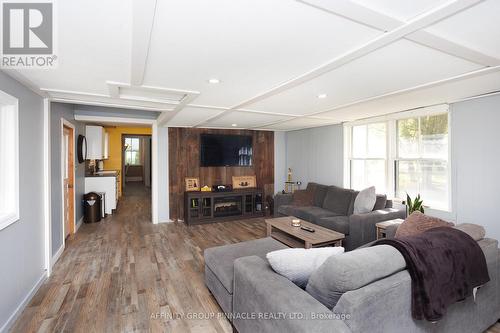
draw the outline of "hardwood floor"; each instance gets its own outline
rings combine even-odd
[[[98,223],[83,225],[75,236],[67,242],[65,251],[54,267],[53,274],[39,290],[13,327],[13,332],[168,332],[232,332],[230,324],[223,318],[192,320],[181,318],[183,314],[194,313],[207,314],[221,312],[219,307],[204,285],[203,278],[203,250],[208,247],[258,238],[265,237],[265,226],[262,219],[186,227],[183,223],[175,223],[155,225],[151,224],[150,207],[150,193],[142,187],[127,185],[116,214]],[[500,333],[500,325],[498,323],[487,332]]]
[[[176,317],[188,313],[216,313],[221,311],[218,305],[205,287],[203,279],[203,251],[206,247],[265,237],[264,219],[255,219],[236,222],[187,227],[182,223],[152,225],[150,213],[150,193],[135,186],[128,186],[115,214],[98,223],[83,225],[74,238],[67,242],[65,251],[54,267],[53,274],[40,289],[13,327],[13,332],[128,332],[132,331],[175,332],[232,332],[230,324],[223,317],[210,320],[189,320]],[[175,319],[169,320],[168,315]]]

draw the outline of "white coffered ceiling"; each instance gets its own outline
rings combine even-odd
[[[49,70],[24,70],[12,73],[57,101],[90,105],[101,105],[161,112],[159,119],[162,126],[171,126],[289,130],[326,125],[457,100],[500,90],[500,1],[496,0],[251,0],[72,0],[57,2],[58,68]],[[218,79],[220,83],[210,84],[208,79]]]

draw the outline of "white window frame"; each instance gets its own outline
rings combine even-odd
[[[422,117],[448,113],[448,157],[447,161],[448,187],[447,209],[432,207],[427,207],[433,210],[440,211],[452,212],[453,205],[452,194],[452,172],[451,153],[452,149],[451,128],[451,117],[448,104],[434,106],[391,114],[385,116],[370,118],[362,120],[344,123],[344,187],[351,188],[351,169],[352,151],[352,127],[360,125],[385,122],[387,125],[387,131],[386,136],[387,140],[386,159],[387,163],[386,168],[386,185],[388,197],[401,202],[407,199],[396,197],[396,174],[395,165],[397,160],[407,160],[399,158],[397,138],[397,121],[402,119]],[[431,158],[424,160],[434,160]]]
[[[141,141],[140,137],[132,136],[128,136],[125,138],[125,142],[128,139],[137,139],[139,142],[139,149],[137,150],[133,150],[131,144],[131,150],[129,151],[126,150],[125,153],[125,165],[134,166],[141,166],[141,164],[128,164],[126,163],[127,159],[127,153],[131,153],[135,152],[139,153],[139,157],[140,156],[141,150]]]
[[[20,219],[19,198],[19,122],[18,99],[0,90],[0,112],[11,112],[11,121],[8,125],[2,124],[7,128],[0,128],[0,153],[7,151],[9,154],[8,159],[10,163],[8,167],[10,170],[6,171],[7,166],[3,160],[0,166],[0,178],[6,178],[12,181],[11,186],[0,186],[0,193],[2,190],[2,197],[5,196],[13,197],[13,202],[10,203],[9,207],[2,207],[3,203],[0,202],[0,230],[5,228],[16,222]]]

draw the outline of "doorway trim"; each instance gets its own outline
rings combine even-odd
[[[64,148],[63,142],[64,134],[64,127],[68,127],[72,129],[73,133],[73,138],[70,138],[71,144],[73,147],[73,152],[77,151],[76,150],[75,137],[76,132],[75,127],[72,123],[61,117],[60,137],[60,141],[61,145],[60,150],[61,155],[60,162],[61,170],[60,174],[61,186],[61,225],[62,235],[61,233],[62,242],[61,248],[56,254],[54,259],[52,265],[58,258],[57,254],[62,253],[65,247],[65,211],[64,188]],[[73,230],[77,229],[76,228],[76,193],[73,197]],[[75,166],[73,163],[72,174],[74,184],[76,181],[76,173]],[[71,232],[71,226],[70,228],[70,234]],[[72,189],[75,191],[75,188]]]

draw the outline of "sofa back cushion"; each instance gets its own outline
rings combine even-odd
[[[312,206],[313,204],[314,196],[314,192],[306,189],[307,190],[296,190],[293,194],[293,198],[292,205],[295,206]]]
[[[373,210],[380,210],[386,208],[387,200],[387,196],[384,194],[377,194],[376,197],[376,201]]]
[[[384,278],[405,269],[406,265],[403,256],[394,247],[386,245],[379,245],[377,246],[363,248],[328,258],[317,270],[312,273],[306,288],[306,291],[331,310],[335,307],[341,296],[346,292],[360,288],[380,279]]]
[[[313,205],[318,207],[322,207],[325,197],[327,192],[328,186],[312,182],[309,182],[306,189],[307,190],[314,192],[313,199]]]
[[[353,195],[354,191],[349,189],[345,189],[335,186],[329,186],[322,207],[335,213],[345,216],[349,215],[348,214],[351,203],[353,200]]]

